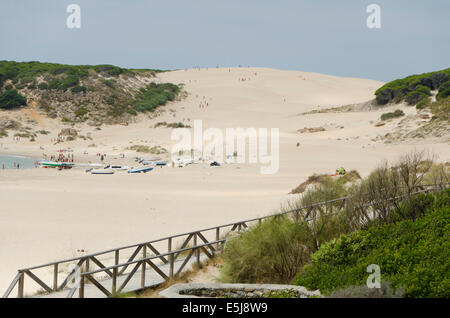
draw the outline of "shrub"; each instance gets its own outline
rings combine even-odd
[[[423,85],[419,85],[415,87],[415,91],[421,93],[422,93],[429,96],[431,95],[431,92],[429,87]]]
[[[332,292],[329,296],[329,298],[400,298],[404,297],[404,289],[400,288],[396,290],[393,289],[388,282],[382,280],[380,288],[370,288],[366,285],[358,286],[353,286],[336,290]]]
[[[43,82],[39,84],[38,87],[39,89],[44,90],[49,89],[49,87],[47,83],[45,82]]]
[[[226,243],[223,253],[224,264],[221,270],[221,280],[228,282],[251,283],[286,283],[293,279],[301,266],[309,262],[311,253],[315,249],[315,245],[308,233],[308,226],[306,222],[294,222],[286,217],[276,217],[267,220],[245,232],[238,236],[230,238]]]
[[[402,79],[398,79],[385,84],[375,92],[377,104],[382,105],[392,102],[399,103],[410,93],[416,93],[409,96],[410,104],[414,105],[426,96],[430,96],[430,89],[434,90],[438,88],[445,82],[449,80],[450,74],[450,68],[441,71],[408,76]]]
[[[449,169],[444,165],[446,164],[433,164],[430,169],[428,173],[426,174],[424,179],[424,183],[433,185],[438,186],[439,184],[450,183],[450,169]]]
[[[16,91],[18,90],[10,89],[0,94],[0,108],[7,109],[11,109],[19,107],[27,104],[27,99]]]
[[[423,109],[427,107],[431,104],[431,99],[432,98],[428,97],[426,98],[425,98],[419,102],[417,103],[416,108],[419,109]]]
[[[165,105],[169,101],[173,101],[181,89],[176,85],[170,83],[166,83],[160,84],[152,83],[146,87],[141,89],[140,92],[132,103],[132,108],[138,112],[142,112],[151,111],[155,110],[158,106]]]
[[[448,260],[450,256],[450,242],[448,238],[450,234],[450,206],[447,204],[440,207],[436,206],[425,215],[415,221],[405,220],[398,223],[371,228],[367,230],[342,236],[338,239],[322,245],[318,251],[312,255],[312,262],[304,267],[295,280],[295,285],[301,285],[313,290],[317,289],[326,294],[338,289],[365,284],[367,278],[366,267],[371,264],[379,264],[382,278],[391,282],[393,288],[405,288],[405,297],[450,297],[450,281],[448,277]],[[449,189],[445,194],[448,204]]]
[[[62,84],[60,80],[56,79],[51,79],[48,83],[48,89],[60,89],[62,88]]]
[[[450,98],[448,97],[446,98],[442,98],[431,104],[431,111],[433,115],[434,118],[443,121],[449,121],[450,119]]]
[[[381,115],[380,119],[384,121],[384,120],[388,120],[388,119],[401,117],[405,115],[403,111],[399,109],[398,109],[393,112],[391,112],[385,113]]]
[[[154,146],[150,148],[149,146],[141,145],[134,145],[130,147],[129,148],[129,149],[137,152],[148,153],[156,154],[160,154],[167,153],[167,150],[164,148],[160,146]]]
[[[347,225],[354,230],[365,229],[373,225],[390,223],[393,222],[396,216],[394,210],[400,208],[400,203],[411,197],[414,192],[420,189],[420,184],[422,184],[430,170],[433,163],[430,159],[426,159],[424,152],[414,152],[402,156],[396,165],[390,166],[385,162],[372,172],[367,178],[363,179],[361,183],[350,188],[349,191],[350,198],[348,200],[345,208],[346,220]],[[388,198],[394,198],[396,199],[386,200]]]
[[[183,124],[185,123],[179,122],[177,123],[171,123],[166,125],[166,127],[171,128],[191,128],[191,126],[187,125]]]
[[[405,97],[405,101],[410,105],[414,105],[421,101],[422,100],[426,99],[428,95],[427,95],[422,92],[416,91],[415,91],[408,93]]]
[[[78,85],[72,88],[71,89],[72,92],[74,93],[78,93],[83,92],[84,94],[87,90],[85,86],[80,86]]]
[[[109,96],[105,98],[105,102],[109,105],[114,105],[116,100],[116,95],[112,94],[114,95]]]
[[[297,296],[293,289],[288,289],[284,290],[273,290],[266,292],[263,296],[263,298],[296,298]]]
[[[420,195],[413,196],[407,200],[400,203],[398,207],[394,211],[394,219],[398,219],[401,220],[405,219],[414,220],[423,215],[434,203],[434,196],[430,194],[418,194]]]
[[[109,79],[111,80],[104,80],[103,83],[108,87],[114,89],[116,84],[116,81],[113,79]]]
[[[83,107],[81,107],[77,109],[74,114],[75,114],[76,117],[82,117],[90,112],[89,111],[89,110]]]
[[[436,99],[438,100],[446,98],[449,96],[450,96],[450,81],[446,81],[448,82],[444,82],[439,88],[439,91],[437,95],[436,94]]]

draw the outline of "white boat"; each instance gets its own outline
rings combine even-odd
[[[131,169],[127,166],[117,165],[109,165],[104,168],[105,169],[121,170],[128,170]]]
[[[192,164],[194,163],[194,159],[190,158],[179,158],[174,161],[174,165],[177,167],[184,167],[190,164]]]
[[[104,175],[109,174],[113,174],[115,173],[114,169],[94,169],[90,171],[92,175],[93,174],[100,174]]]

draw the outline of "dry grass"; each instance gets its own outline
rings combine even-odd
[[[318,184],[324,184],[328,181],[332,180],[332,177],[326,174],[320,174],[322,175],[314,174],[311,176],[309,176],[307,180],[292,190],[289,194],[300,194],[306,191],[309,185]],[[352,183],[356,181],[361,179],[361,177],[357,171],[355,170],[351,170],[344,175],[342,176],[337,176],[339,181],[340,182],[344,184],[348,183]]]
[[[293,189],[289,194],[297,194],[302,193],[306,190],[309,185],[314,184],[321,184],[325,182],[327,180],[331,179],[331,177],[325,174],[317,175],[318,174],[314,174],[310,176],[309,176],[307,180],[299,185],[299,186]]]

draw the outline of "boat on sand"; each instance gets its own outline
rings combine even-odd
[[[130,173],[145,173],[149,171],[153,170],[153,167],[149,167],[151,168],[132,168],[127,172]]]
[[[94,169],[89,172],[92,174],[100,174],[104,175],[109,174],[113,174],[115,173],[114,169]]]

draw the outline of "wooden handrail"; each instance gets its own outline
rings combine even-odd
[[[76,261],[81,264],[85,261],[91,260],[98,265],[101,269],[81,273],[82,277],[86,276],[90,281],[90,275],[101,272],[106,272],[109,276],[116,277],[122,274],[129,265],[138,263],[142,263],[145,269],[145,263],[157,258],[161,259],[170,265],[169,274],[169,278],[172,278],[174,270],[173,265],[178,255],[183,252],[192,250],[195,251],[198,263],[199,259],[199,254],[202,249],[204,253],[207,252],[206,248],[208,248],[214,253],[213,245],[223,243],[227,240],[219,240],[218,234],[222,228],[232,227],[232,231],[238,227],[239,232],[242,226],[247,227],[246,223],[257,221],[261,222],[264,219],[280,216],[292,213],[298,212],[304,209],[313,209],[317,207],[342,201],[341,207],[344,205],[346,200],[351,198],[351,196],[320,202],[279,213],[227,224],[179,234],[141,243],[124,246],[69,259],[49,263],[18,270],[17,274],[3,296],[3,298],[7,298],[17,284],[21,285],[19,289],[23,288],[23,284],[24,274],[26,273],[39,283],[41,281],[33,274],[29,275],[31,270],[52,266],[57,270],[59,264]],[[418,185],[413,188],[433,186],[437,188],[426,189],[392,198],[385,199],[388,201],[422,193],[441,190],[447,187],[450,183],[443,183],[436,185]],[[187,243],[177,250],[171,250],[172,242],[174,238],[182,237],[188,235],[188,239],[194,237],[195,242],[193,247],[185,247]],[[96,256],[107,254],[115,252],[115,265],[107,267],[98,260]],[[126,263],[119,263],[118,256],[120,250],[138,247]],[[134,260],[142,247],[150,247],[157,255],[136,260]],[[153,243],[161,242],[166,240],[169,242],[168,253],[157,253],[157,249],[151,248]],[[201,232],[211,231],[216,230],[216,240],[212,242],[208,242]],[[57,288],[57,276],[54,271],[54,290],[64,288],[68,278]],[[205,244],[197,245],[197,237],[206,243]],[[18,297],[23,297],[23,290],[19,290]],[[119,272],[116,270],[121,267],[125,267]],[[370,203],[366,205],[370,206]]]

